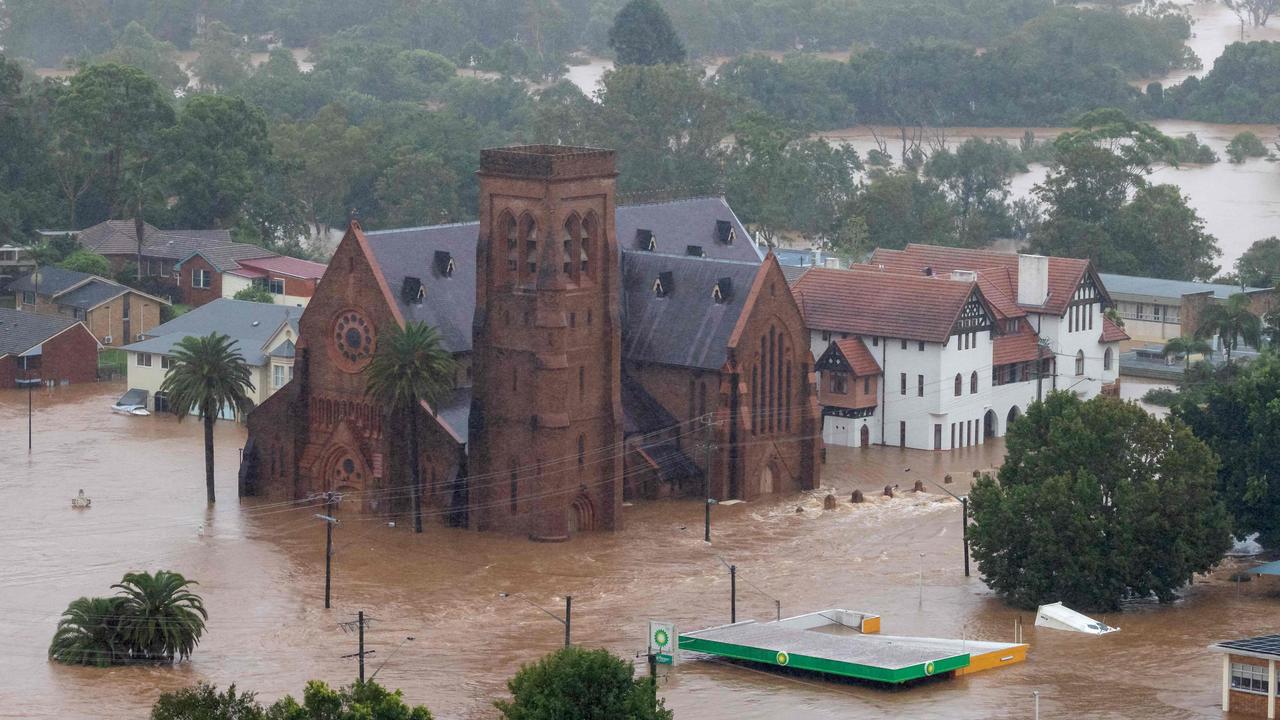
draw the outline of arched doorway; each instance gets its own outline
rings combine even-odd
[[[331,452],[324,476],[324,491],[344,493],[360,492],[365,489],[367,468],[358,454],[345,447],[340,447]]]
[[[1015,404],[1009,411],[1007,415],[1006,432],[1007,433],[1009,428],[1022,414],[1019,408]]]
[[[861,427],[860,432],[860,447],[867,448],[870,444],[870,433],[868,425],[864,423]]]
[[[774,491],[774,477],[772,468],[770,464],[766,464],[760,473],[759,490],[760,494],[772,494]]]
[[[595,517],[593,504],[584,491],[575,499],[569,509],[568,523],[570,534],[581,531],[590,531],[595,529]]]
[[[996,436],[997,432],[997,416],[994,410],[989,409],[984,416],[983,428],[984,438],[991,438]]]

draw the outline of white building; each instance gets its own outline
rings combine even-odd
[[[248,395],[255,405],[263,402],[292,378],[295,348],[298,333],[297,322],[302,309],[281,305],[224,299],[218,299],[194,309],[168,322],[151,329],[142,341],[126,346],[128,388],[147,391],[147,406],[151,411],[162,412],[169,410],[160,388],[171,365],[174,346],[186,337],[208,335],[213,332],[231,337],[250,369],[253,388]],[[234,419],[234,413],[228,408],[223,419]]]
[[[952,449],[980,444],[988,437],[1004,435],[1010,421],[1021,415],[1036,398],[1054,389],[1071,390],[1086,398],[1102,392],[1118,392],[1118,343],[1127,336],[1101,313],[1111,300],[1088,261],[910,244],[902,251],[876,251],[871,263],[846,270],[809,269],[797,278],[792,286],[805,316],[820,377],[819,401],[824,407],[824,441],[838,445],[888,444],[921,449]]]

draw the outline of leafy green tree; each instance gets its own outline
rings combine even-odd
[[[425,706],[411,706],[404,701],[400,690],[389,691],[372,681],[361,682],[336,690],[330,688],[323,681],[308,681],[303,695],[304,701],[300,706],[292,697],[287,696],[266,710],[266,720],[432,720],[432,715]]]
[[[163,87],[172,90],[186,87],[189,82],[188,76],[176,62],[177,50],[173,44],[156,39],[138,21],[132,21],[123,30],[111,49],[95,58],[94,63],[112,63],[134,67],[143,71]]]
[[[924,170],[925,174],[938,182],[946,193],[957,216],[957,241],[960,246],[983,247],[995,239],[1012,235],[1012,221],[1008,204],[1010,178],[1016,173],[1026,171],[1026,166],[1015,149],[1002,139],[990,141],[971,137],[962,143],[953,151],[944,148],[930,156]]]
[[[669,15],[656,0],[630,0],[618,13],[608,35],[608,46],[615,51],[617,65],[641,65],[682,64],[686,58],[686,51],[676,32]]]
[[[56,264],[60,268],[105,277],[110,275],[111,270],[109,261],[103,256],[85,249],[78,249]]]
[[[233,295],[233,299],[237,300],[270,304],[275,303],[275,297],[268,289],[258,284],[253,284],[238,291]]]
[[[1252,287],[1269,287],[1280,279],[1280,238],[1274,236],[1254,242],[1236,261],[1235,268],[1240,284]]]
[[[513,698],[509,701],[496,701],[495,705],[505,720],[594,720],[606,718],[622,720],[669,720],[674,716],[656,696],[655,686],[648,679],[635,679],[633,663],[611,655],[607,650],[566,647],[523,667],[507,684]]]
[[[105,667],[122,661],[128,654],[126,643],[121,635],[119,624],[123,599],[118,597],[100,598],[81,597],[71,602],[60,619],[49,649],[49,658],[67,664],[91,665]]]
[[[1242,342],[1247,346],[1260,347],[1262,325],[1259,317],[1251,311],[1249,296],[1243,293],[1233,295],[1223,302],[1212,302],[1206,306],[1195,331],[1195,336],[1202,339],[1217,336],[1222,345],[1228,367],[1232,362],[1232,354]]]
[[[1162,349],[1161,355],[1167,359],[1172,356],[1182,356],[1184,364],[1184,371],[1190,367],[1190,355],[1197,354],[1209,355],[1212,351],[1211,346],[1202,339],[1190,336],[1170,338]]]
[[[242,38],[231,31],[220,22],[214,21],[206,25],[200,36],[193,44],[193,48],[198,54],[191,67],[199,81],[201,87],[220,91],[224,91],[243,81],[249,74],[249,55]]]
[[[235,683],[221,693],[211,684],[201,682],[195,686],[171,692],[162,693],[153,706],[149,720],[265,720],[265,712],[255,699],[255,694],[251,692],[237,693]]]
[[[1136,191],[1131,199],[1103,225],[1110,244],[1105,253],[1109,271],[1134,274],[1141,272],[1157,277],[1187,280],[1210,280],[1220,268],[1213,262],[1221,253],[1215,238],[1204,230],[1204,222],[1189,204],[1187,196],[1174,184],[1147,185]]]
[[[1153,597],[1168,603],[1193,576],[1211,569],[1230,546],[1229,515],[1215,492],[1218,457],[1180,421],[1154,418],[1135,404],[1100,395],[1086,402],[1067,391],[1051,393],[1044,402],[1033,403],[1024,418],[1010,427],[1007,440],[1008,453],[997,479],[985,475],[976,482],[969,498],[974,520],[970,533],[971,548],[985,583],[1012,605],[1029,608],[1054,600],[1086,610],[1114,611],[1126,597]]]
[[[1231,163],[1242,164],[1247,158],[1266,157],[1269,153],[1267,147],[1255,134],[1249,131],[1243,131],[1234,136],[1227,147],[1226,151]]]
[[[352,125],[344,107],[331,105],[320,110],[311,121],[303,123],[283,123],[273,126],[271,138],[274,148],[291,171],[288,176],[290,194],[298,199],[316,238],[321,238],[329,227],[346,221],[350,207],[348,199],[360,178],[370,173],[373,162],[370,152],[373,138],[365,129]]]
[[[1280,466],[1280,412],[1275,399],[1280,396],[1280,359],[1274,353],[1266,353],[1242,367],[1225,380],[1209,379],[1201,383],[1204,392],[1196,396],[1183,394],[1172,412],[1224,460],[1217,470],[1218,490],[1234,519],[1234,531],[1238,537],[1245,537],[1254,532],[1259,532],[1259,542],[1266,547],[1275,547],[1280,541],[1280,479],[1274,469]]]
[[[121,601],[119,630],[121,637],[130,649],[131,659],[138,662],[168,663],[189,657],[203,634],[208,614],[204,607],[202,598],[187,588],[198,583],[186,579],[179,573],[161,570],[153,574],[145,572],[126,573],[120,583],[113,585]]]
[[[403,327],[395,326],[380,339],[375,354],[365,369],[366,393],[401,421],[407,420],[408,428],[414,526],[415,532],[422,532],[422,477],[419,428],[419,415],[423,402],[435,412],[453,388],[455,367],[454,359],[442,346],[437,330],[423,323],[410,323]]]
[[[233,227],[243,216],[253,194],[263,191],[274,160],[266,120],[260,111],[239,97],[200,95],[190,99],[183,105],[176,124],[166,135],[166,164],[168,196],[177,200],[172,205],[172,221],[180,227]]]
[[[858,194],[851,206],[853,213],[864,219],[871,247],[901,249],[909,243],[920,243],[944,245],[952,244],[954,221],[946,197],[934,181],[920,178],[917,173],[907,170],[897,170],[874,175]]]
[[[224,409],[232,409],[240,413],[247,412],[252,404],[249,395],[253,388],[251,373],[234,341],[230,337],[214,332],[207,336],[188,336],[178,342],[173,353],[173,360],[159,391],[166,394],[170,407],[180,420],[190,414],[197,414],[203,419],[207,500],[211,506],[215,501],[213,435],[214,423]]]

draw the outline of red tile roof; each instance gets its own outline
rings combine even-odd
[[[1019,261],[1017,254],[992,251],[917,244],[909,244],[905,250],[899,251],[877,249],[870,260],[873,265],[883,265],[886,271],[905,274],[923,274],[925,268],[931,268],[935,274],[948,274],[956,269],[979,272],[984,281],[984,293],[999,312],[1003,303],[994,296],[997,290],[1005,296],[1008,304],[1016,305]],[[1089,266],[1089,261],[1084,259],[1049,257],[1049,296],[1044,306],[1020,306],[1025,309],[1046,311],[1060,316],[1065,313],[1071,298]]]
[[[1020,332],[1008,335],[1000,335],[994,338],[992,364],[996,366],[1035,360],[1038,356],[1038,336],[1028,328]]]
[[[874,270],[813,268],[803,275],[792,289],[809,328],[861,335],[945,343],[971,292],[976,289],[976,283],[919,275],[903,275]]]
[[[1099,341],[1101,343],[1120,342],[1131,338],[1122,327],[1106,316],[1102,317],[1102,332]]]
[[[285,256],[275,256],[241,260],[239,262],[241,266],[250,269],[256,269],[264,272],[281,274],[304,279],[319,279],[327,268],[326,264]]]
[[[882,370],[878,362],[862,340],[855,338],[849,338],[835,341],[837,348],[850,365],[853,375],[857,377],[872,376],[881,374]]]

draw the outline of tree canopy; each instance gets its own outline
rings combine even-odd
[[[1112,611],[1126,598],[1154,597],[1166,603],[1197,574],[1211,569],[1230,546],[1229,516],[1215,490],[1219,457],[1181,421],[1156,419],[1136,405],[1101,395],[1085,402],[1066,391],[1052,393],[1041,403],[1032,403],[1025,416],[1010,426],[1006,439],[1008,453],[996,479],[986,475],[976,482],[970,496],[973,519],[970,537],[972,551],[986,584],[1013,605],[1028,608],[1056,600],[1080,609]]]
[[[609,47],[615,51],[617,65],[641,65],[680,64],[686,60],[686,52],[667,13],[656,0],[629,0],[618,13],[609,31],[608,40]]]
[[[235,684],[220,693],[215,686],[202,682],[195,686],[161,694],[152,708],[150,720],[431,720],[432,715],[424,705],[412,706],[404,701],[401,691],[390,691],[371,680],[334,690],[322,681],[309,681],[304,691],[302,704],[289,695],[267,707],[263,707],[251,692],[237,693]]]
[[[633,663],[612,655],[607,650],[566,647],[523,667],[507,684],[513,699],[494,703],[505,720],[596,720],[605,718],[621,720],[671,720],[673,715],[656,696],[653,684],[647,679],[635,679]]]

